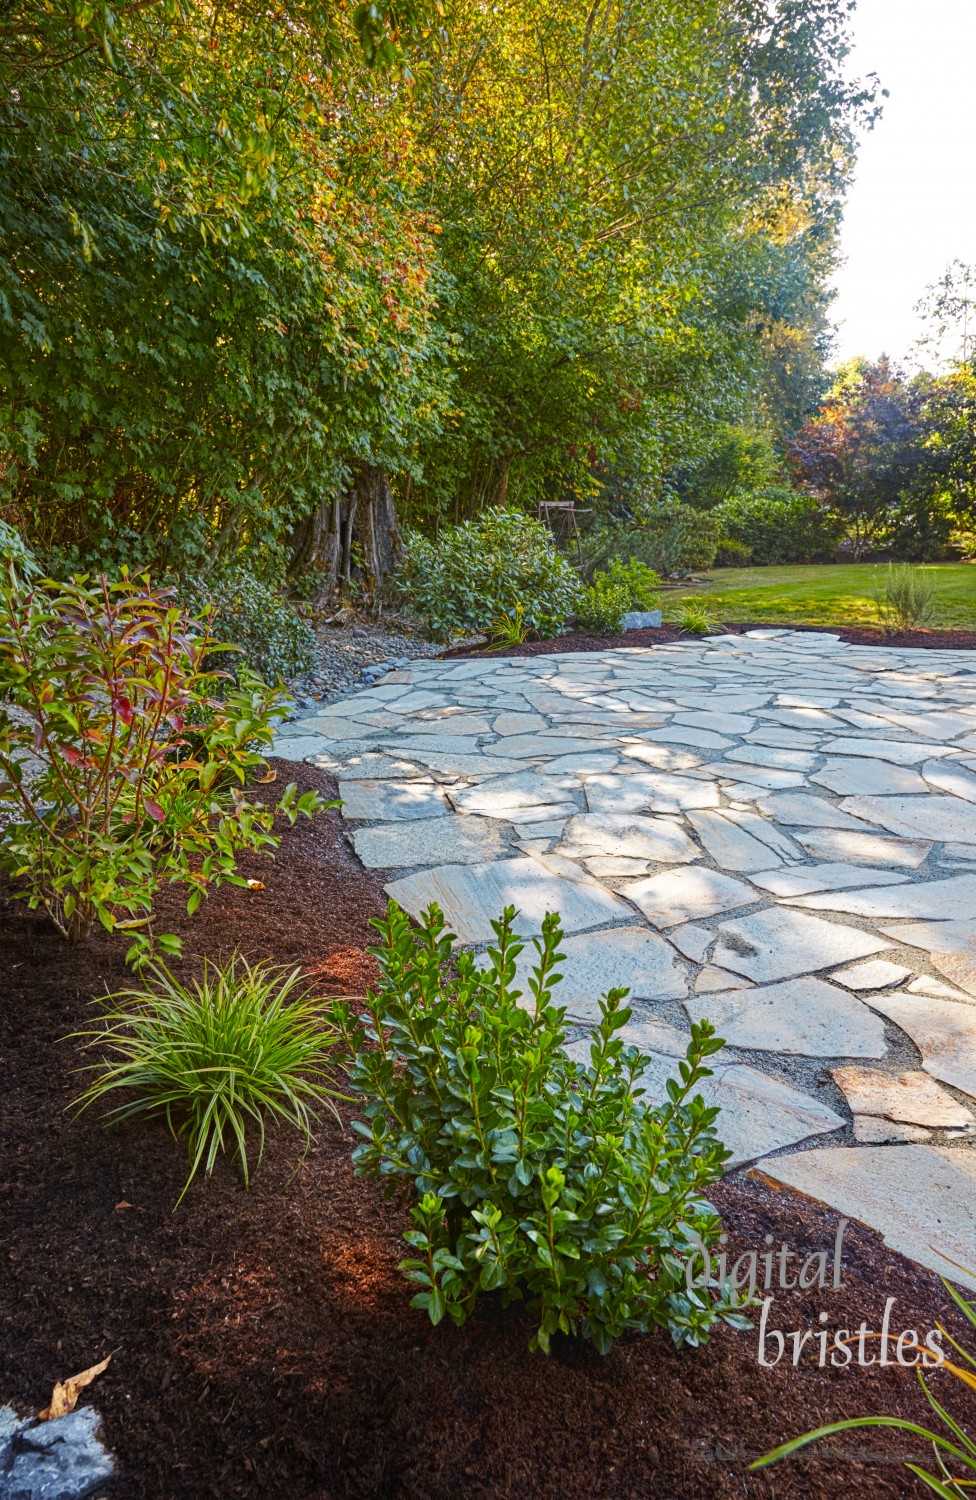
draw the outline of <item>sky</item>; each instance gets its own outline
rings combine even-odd
[[[834,354],[838,360],[861,354],[873,359],[883,353],[914,366],[913,345],[923,327],[913,307],[955,258],[976,263],[976,109],[974,105],[974,66],[976,62],[976,0],[859,0],[850,22],[854,46],[846,68],[852,78],[875,72],[889,93],[880,121],[862,138],[854,181],[849,191],[841,235],[842,266],[834,282],[837,292],[831,314],[839,329]]]

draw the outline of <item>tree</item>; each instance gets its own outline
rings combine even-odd
[[[806,491],[841,514],[846,523],[852,555],[858,562],[869,551],[889,541],[896,521],[896,509],[916,479],[922,455],[919,392],[907,385],[901,372],[884,357],[874,364],[857,359],[840,368],[833,388],[817,415],[805,422],[788,447],[800,481]]]

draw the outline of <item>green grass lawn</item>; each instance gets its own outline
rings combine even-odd
[[[872,597],[884,578],[885,567],[871,564],[848,564],[715,569],[704,575],[702,583],[664,592],[665,620],[680,601],[690,598],[704,599],[719,621],[753,621],[831,625],[879,625]],[[922,565],[924,572],[934,581],[936,589],[935,611],[929,627],[956,627],[976,629],[976,565],[951,563]]]

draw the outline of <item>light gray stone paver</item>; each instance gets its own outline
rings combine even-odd
[[[549,657],[425,660],[286,728],[275,748],[286,757],[301,757],[337,776],[350,839],[367,865],[390,870],[386,889],[414,916],[435,899],[462,943],[478,948],[492,940],[491,920],[513,904],[520,934],[535,936],[547,911],[559,910],[565,930],[565,982],[554,992],[576,1030],[569,1051],[585,1057],[602,991],[631,986],[635,1009],[622,1037],[648,1055],[645,1086],[659,1100],[689,1040],[689,1017],[709,1016],[730,1044],[702,1089],[737,1163],[759,1161],[827,1201],[842,1202],[917,1256],[925,1213],[912,1214],[909,1198],[922,1180],[931,1218],[951,1183],[961,1224],[976,1217],[976,1047],[976,654],[851,647],[826,634],[797,634],[784,627],[703,640]],[[810,1138],[843,1130],[850,1145],[810,1149]],[[799,1155],[762,1159],[807,1143]],[[834,1082],[818,1062],[831,1058]]]
[[[820,979],[808,976],[785,983],[708,995],[685,1002],[690,1016],[708,1019],[729,1044],[740,1048],[816,1057],[882,1057],[886,1050],[884,1026],[866,1005],[842,989]]]

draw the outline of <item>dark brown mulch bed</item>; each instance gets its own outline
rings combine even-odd
[[[546,641],[531,641],[499,650],[488,646],[475,649],[459,647],[444,654],[449,657],[466,658],[495,655],[517,657],[574,652],[604,651],[624,647],[652,646],[675,641],[692,641],[699,638],[682,632],[673,626],[665,625],[659,628],[629,631],[622,635],[599,636],[575,631]],[[774,624],[760,621],[725,623],[720,628],[729,634],[742,634],[752,630],[788,629],[801,632],[832,633],[849,644],[887,647],[976,650],[976,631],[956,630],[921,630],[887,636],[880,629],[832,627],[796,624]]]
[[[607,1359],[571,1344],[549,1359],[528,1355],[524,1317],[487,1302],[463,1329],[430,1328],[396,1271],[405,1219],[373,1183],[353,1179],[347,1127],[327,1117],[305,1159],[291,1137],[274,1138],[249,1194],[226,1163],[173,1213],[186,1161],[161,1126],[104,1129],[91,1115],[74,1120],[65,1109],[76,1091],[77,1044],[59,1040],[88,1021],[90,995],[126,981],[119,943],[100,933],[88,951],[71,951],[24,907],[0,904],[2,1108],[0,1117],[0,1396],[29,1411],[46,1403],[53,1381],[113,1353],[112,1366],[88,1393],[121,1464],[112,1494],[149,1500],[386,1497],[437,1500],[473,1497],[644,1497],[695,1500],[703,1496],[902,1497],[915,1491],[900,1462],[908,1454],[926,1459],[925,1443],[884,1430],[854,1435],[831,1452],[785,1464],[766,1476],[746,1476],[745,1458],[815,1424],[877,1411],[925,1418],[927,1409],[912,1372],[896,1369],[818,1369],[813,1339],[797,1367],[758,1368],[756,1334],[721,1330],[703,1351],[676,1354],[664,1334],[625,1340]],[[245,873],[267,881],[265,892],[224,891],[190,924],[171,911],[192,955],[234,948],[304,964],[332,991],[355,990],[367,982],[373,965],[361,952],[384,900],[376,879],[360,870],[333,814],[287,833],[276,866],[255,859]],[[929,1330],[949,1302],[937,1278],[884,1249],[873,1234],[851,1225],[845,1243],[843,1289],[776,1293],[770,1327],[788,1330],[827,1326],[879,1329],[887,1297],[896,1299],[890,1327]],[[716,1192],[734,1248],[764,1250],[765,1234],[805,1254],[832,1246],[837,1220],[828,1211],[739,1174]],[[936,1390],[972,1423],[949,1378],[936,1375]],[[325,780],[306,768],[287,768],[308,784]]]

